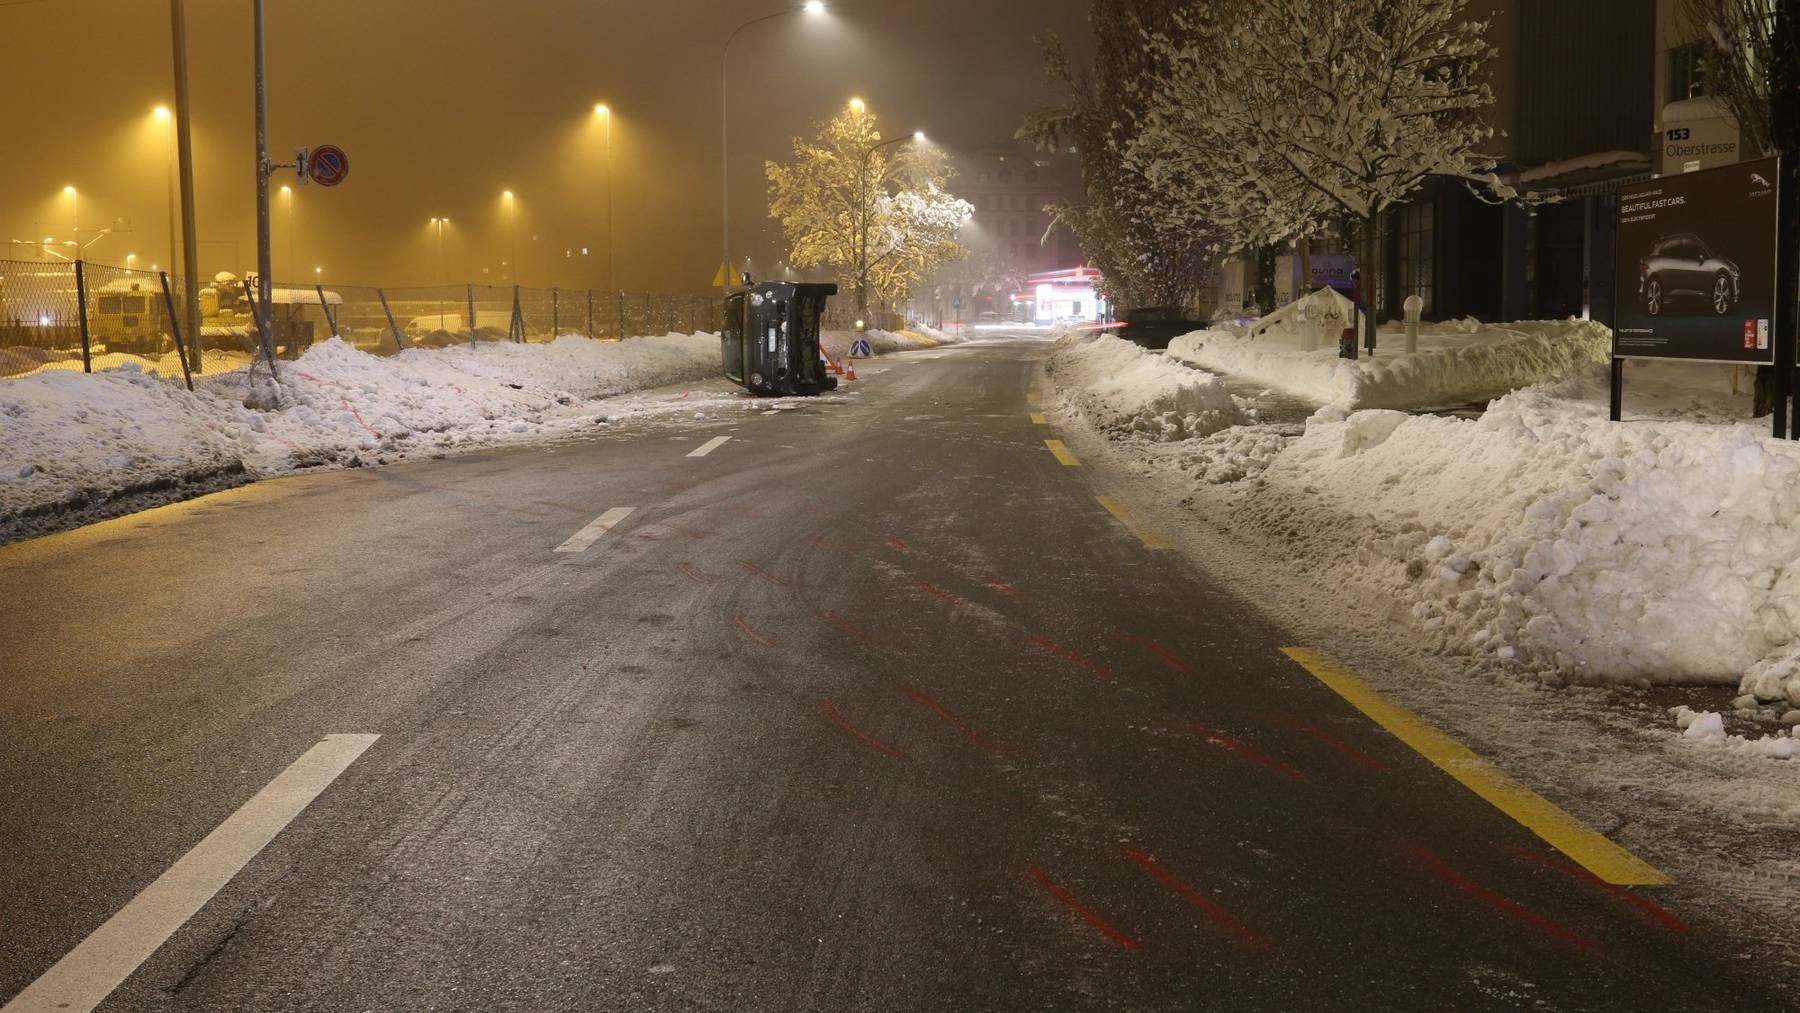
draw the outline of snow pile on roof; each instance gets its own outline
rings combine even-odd
[[[198,380],[195,393],[133,366],[91,374],[55,370],[0,383],[0,412],[7,438],[0,442],[0,517],[90,499],[155,482],[241,465],[262,476],[317,464],[377,463],[417,453],[559,435],[593,426],[606,416],[589,401],[624,393],[714,377],[719,370],[717,337],[700,333],[608,342],[566,336],[548,344],[481,343],[434,350],[414,349],[386,359],[368,355],[337,339],[313,346],[296,361],[280,363],[281,408],[265,412],[244,406],[246,372]]]
[[[1067,392],[1076,408],[1098,428],[1113,436],[1142,435],[1161,442],[1204,437],[1246,422],[1246,416],[1216,376],[1186,367],[1105,332],[1087,332],[1058,339],[1058,349],[1045,367],[1056,383]]]
[[[1347,361],[1338,357],[1336,345],[1305,352],[1296,328],[1281,325],[1253,338],[1237,332],[1214,330],[1196,332],[1176,339],[1167,351],[1170,356],[1192,364],[1272,386],[1323,404],[1351,409],[1435,407],[1488,398],[1566,374],[1580,365],[1608,361],[1611,347],[1610,333],[1602,324],[1574,319],[1486,326],[1469,320],[1422,325],[1418,353],[1405,354],[1402,334],[1393,324],[1381,328],[1376,356]]]

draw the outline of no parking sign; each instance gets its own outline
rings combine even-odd
[[[333,145],[322,145],[313,149],[307,159],[306,174],[314,181],[325,187],[336,186],[346,178],[349,170],[349,162],[346,154],[340,147]]]

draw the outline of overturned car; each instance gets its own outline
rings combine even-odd
[[[727,295],[720,340],[724,376],[759,396],[811,396],[836,389],[838,381],[826,371],[819,335],[828,297],[837,294],[837,285],[765,281]]]

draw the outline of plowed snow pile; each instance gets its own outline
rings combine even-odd
[[[1322,404],[1352,409],[1434,407],[1494,397],[1566,374],[1581,365],[1609,361],[1611,333],[1602,324],[1572,319],[1489,325],[1467,320],[1423,325],[1417,353],[1405,354],[1403,334],[1392,325],[1382,327],[1376,355],[1353,360],[1339,358],[1336,346],[1303,352],[1297,331],[1280,326],[1254,338],[1235,331],[1201,331],[1175,339],[1167,354],[1184,362],[1273,386]]]
[[[1069,394],[1075,407],[1097,428],[1111,435],[1139,435],[1162,442],[1204,437],[1247,421],[1244,414],[1217,377],[1180,364],[1109,334],[1095,332],[1073,335],[1057,340],[1058,349],[1046,366],[1055,383]]]

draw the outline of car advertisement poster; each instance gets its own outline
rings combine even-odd
[[[1617,239],[1617,309],[1615,325],[1615,356],[1773,364],[1777,229],[1777,159],[1768,158],[1707,170],[1664,177],[1624,187],[1620,193]]]

